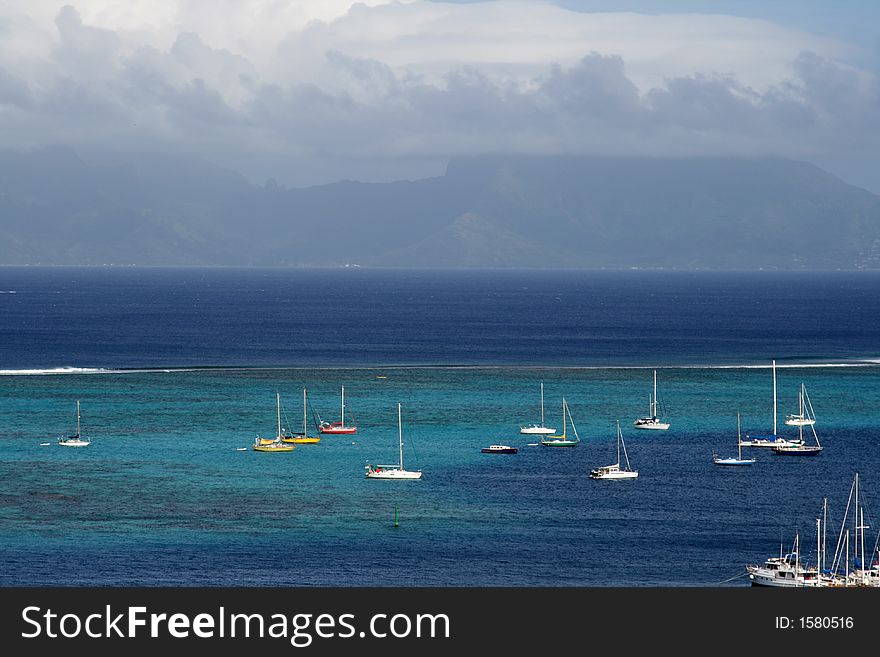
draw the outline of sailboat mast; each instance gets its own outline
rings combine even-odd
[[[861,560],[862,577],[864,579],[866,571],[865,557],[864,534],[864,530],[866,527],[864,524],[864,520],[863,509],[859,509],[861,534],[860,538]]]
[[[741,426],[740,413],[737,414],[738,434],[738,460],[742,460],[741,457]]]
[[[540,385],[541,397],[541,427],[544,427],[544,393],[543,380]]]
[[[773,432],[774,438],[777,434],[777,395],[776,372],[775,360],[773,360],[772,363],[773,392]]]
[[[620,462],[620,458],[621,436],[621,432],[619,423],[619,419],[617,422],[617,463],[619,467]]]
[[[306,410],[306,389],[304,386],[303,393],[303,438],[307,437],[307,433]]]
[[[344,386],[342,387],[341,398],[341,423],[343,427],[345,425],[344,412]]]
[[[567,436],[566,413],[566,401],[563,396],[562,403],[563,425],[563,437]]]
[[[854,547],[853,545],[855,560],[858,560],[859,532],[859,504],[858,499],[859,489],[859,477],[857,472],[855,475],[855,493],[854,516]]]
[[[280,401],[280,393],[276,390],[277,414],[277,436],[280,440],[282,434],[281,429],[281,424]]]
[[[80,430],[80,402],[78,399],[76,404],[77,414],[77,427],[76,434],[78,438],[79,436],[81,431]]]
[[[656,368],[653,372],[653,402],[651,412],[652,417],[657,417],[657,375]]]
[[[827,498],[823,498],[823,507],[822,536],[821,569],[823,573],[825,569],[826,555],[827,522]]]
[[[401,406],[399,402],[398,407],[398,414],[399,436],[399,462],[400,470],[404,470],[403,463],[402,436]]]

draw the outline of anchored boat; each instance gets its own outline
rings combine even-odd
[[[76,431],[74,434],[63,437],[59,437],[57,445],[71,447],[85,447],[90,445],[91,443],[90,439],[82,437],[80,425],[80,401],[77,399],[76,406]]]
[[[638,471],[632,470],[625,447],[619,420],[617,420],[617,462],[611,465],[598,468],[591,471],[589,477],[595,479],[633,479],[638,477]],[[623,451],[625,466],[621,468],[621,449]]]
[[[282,452],[290,452],[294,450],[295,445],[289,445],[282,442],[282,434],[280,414],[280,393],[276,392],[277,412],[277,433],[275,438],[263,438],[257,436],[252,447],[254,451],[271,453]]]
[[[543,380],[540,385],[541,394],[540,399],[540,409],[541,419],[540,424],[533,424],[520,427],[520,434],[539,435],[547,435],[555,433],[555,428],[549,428],[545,426],[544,415],[544,391]]]
[[[563,433],[560,435],[551,435],[546,437],[541,440],[541,445],[552,447],[570,447],[577,446],[580,442],[575,426],[565,399],[562,399],[563,418]],[[568,419],[571,423],[575,438],[567,437],[567,428],[566,419]]]
[[[716,455],[713,455],[713,463],[720,466],[746,466],[754,464],[756,460],[755,458],[749,458],[743,459],[742,454],[742,448],[740,415],[738,412],[737,417],[737,437],[738,453],[737,457],[720,457]]]
[[[401,405],[399,402],[398,408],[399,450],[399,463],[390,465],[371,465],[369,464],[365,466],[366,471],[365,476],[370,479],[381,479],[412,480],[419,479],[423,476],[421,471],[408,471],[404,468],[403,453],[402,428],[401,411]]]
[[[349,426],[345,426],[345,404],[344,387],[341,388],[341,420],[332,422],[320,421],[319,428],[320,433],[325,434],[355,434],[358,428],[353,424]]]
[[[658,416],[657,391],[657,373],[655,369],[653,372],[653,395],[649,397],[649,415],[638,419],[633,422],[634,428],[638,429],[659,430],[667,430],[671,425],[667,422],[663,422]]]

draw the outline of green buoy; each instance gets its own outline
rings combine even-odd
[[[395,505],[394,514],[394,525],[393,525],[396,529],[399,525],[398,518],[398,505]]]

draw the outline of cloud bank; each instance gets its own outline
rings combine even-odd
[[[8,148],[30,148],[57,143],[121,153],[149,149],[203,156],[260,179],[272,176],[288,184],[303,185],[345,178],[375,179],[412,178],[439,172],[450,157],[485,152],[650,155],[777,155],[809,159],[875,158],[880,152],[880,85],[877,73],[847,64],[852,48],[847,44],[764,21],[726,16],[571,12],[547,2],[492,2],[472,4],[330,0],[291,2],[268,0],[39,1],[27,3],[0,1],[0,139]]]

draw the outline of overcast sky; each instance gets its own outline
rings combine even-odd
[[[59,143],[82,149],[127,153],[153,150],[199,156],[240,171],[259,184],[271,177],[286,185],[301,186],[343,179],[376,180],[411,179],[440,174],[451,157],[479,153],[675,155],[776,155],[814,161],[856,184],[880,191],[880,2],[739,1],[536,0],[473,2],[306,0],[0,0],[0,144],[20,150]]]

